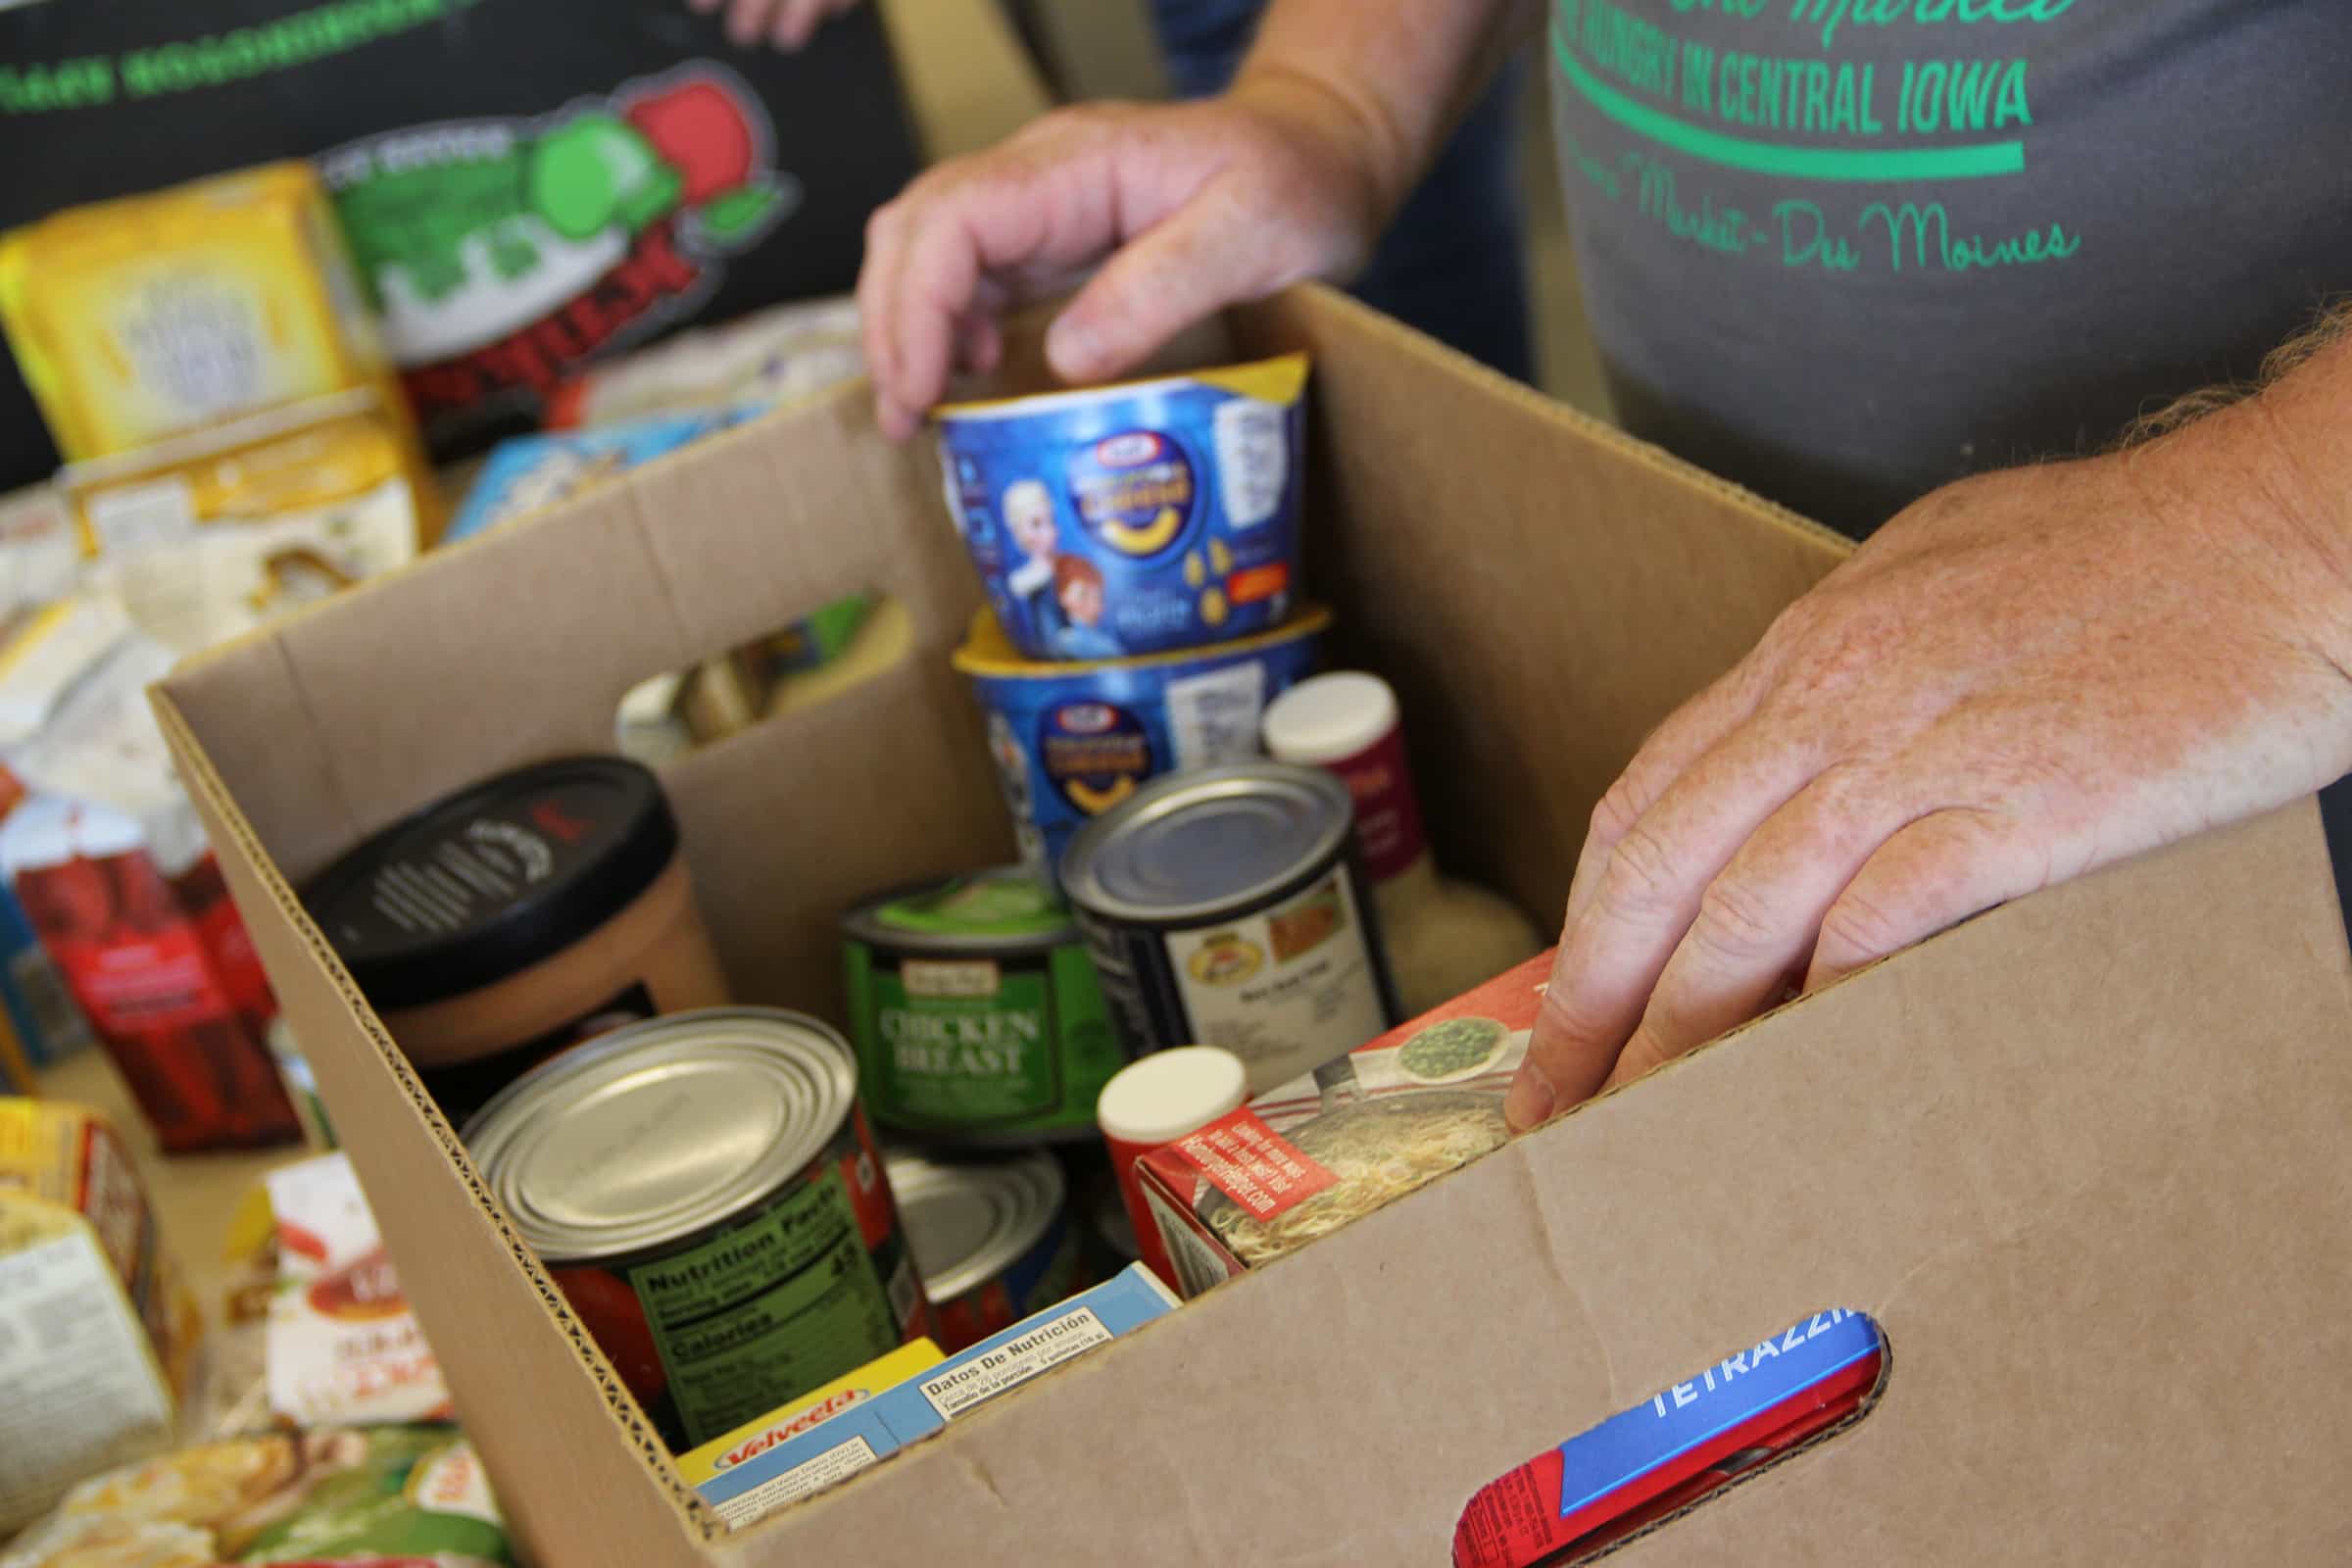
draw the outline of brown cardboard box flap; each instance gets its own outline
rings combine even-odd
[[[859,586],[892,594],[919,628],[907,659],[847,697],[698,753],[666,773],[733,976],[749,1000],[806,1004],[833,961],[829,920],[853,891],[1004,852],[970,702],[939,668],[972,594],[924,452],[885,447],[854,396],[782,416],[652,469],[625,489],[466,547],[174,675],[157,701],[228,873],[518,1531],[546,1562],[1439,1563],[1470,1492],[1526,1457],[1824,1306],[1874,1313],[1893,1350],[1884,1402],[1854,1428],[1625,1548],[1628,1561],[2338,1560],[2351,1539],[2320,1473],[2352,1433],[2343,1314],[2352,1203],[2339,1153],[2352,1100],[2352,960],[2311,803],[2011,906],[1795,1005],[962,1420],[946,1435],[744,1535],[713,1537],[503,1220],[268,859],[298,873],[402,808],[485,771],[593,740],[622,683]],[[1841,551],[1817,531],[1493,379],[1329,293],[1307,289],[1233,316],[1245,351],[1314,350],[1311,579],[1340,606],[1347,649],[1397,681],[1443,848],[1539,907],[1557,908],[1591,805],[1650,724],[1731,662]]]

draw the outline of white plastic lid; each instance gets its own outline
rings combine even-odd
[[[1400,710],[1389,683],[1372,673],[1346,671],[1316,675],[1287,690],[1268,707],[1262,718],[1262,738],[1268,754],[1277,760],[1301,765],[1328,765],[1354,757],[1381,741],[1397,726]]]
[[[1157,1052],[1126,1066],[1105,1085],[1098,1099],[1098,1122],[1106,1137],[1127,1143],[1152,1147],[1168,1143],[1241,1106],[1246,1096],[1247,1070],[1238,1056],[1217,1047],[1191,1046]]]

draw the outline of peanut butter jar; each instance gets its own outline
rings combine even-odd
[[[522,1072],[606,1030],[662,1013],[723,1004],[730,1000],[681,855],[676,821],[652,771],[619,758],[582,757],[543,762],[485,781],[426,808],[364,842],[310,884],[304,902],[362,991],[452,1120],[461,1121]]]

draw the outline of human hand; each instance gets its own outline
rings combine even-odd
[[[690,10],[705,16],[725,9],[727,36],[738,46],[749,47],[764,39],[783,50],[797,51],[810,40],[824,22],[853,10],[861,0],[686,0]]]
[[[1097,381],[1130,368],[1188,325],[1234,302],[1262,297],[1308,277],[1340,277],[1361,265],[1403,181],[1381,167],[1381,138],[1342,93],[1291,73],[1261,73],[1219,100],[1176,106],[1080,105],[1046,116],[992,150],[932,169],[870,220],[858,292],[880,426],[896,440],[911,435],[956,368],[993,369],[1003,352],[997,315],[1016,303],[1063,292],[1092,265],[1109,259],[1050,326],[1045,346],[1052,369],[1067,382]]]
[[[2144,850],[2291,800],[2352,770],[2352,557],[2332,483],[2311,481],[2313,446],[2284,444],[2257,403],[2229,411],[2145,449],[2082,462],[1992,474],[1949,487],[1908,509],[1776,622],[1747,659],[1660,726],[1598,806],[1574,876],[1558,954],[1529,1054],[1505,1104],[1518,1131],[1699,1045],[1777,1003],[1793,982],[1811,990],[1990,906]]]

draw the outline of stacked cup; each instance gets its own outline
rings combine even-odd
[[[1327,612],[1298,601],[1306,356],[1293,355],[1257,364],[1099,388],[941,408],[935,416],[949,511],[979,570],[989,603],[955,662],[974,679],[1026,864],[1051,887],[1065,844],[1086,821],[1119,805],[1152,776],[1254,758],[1265,705],[1312,670]]]

